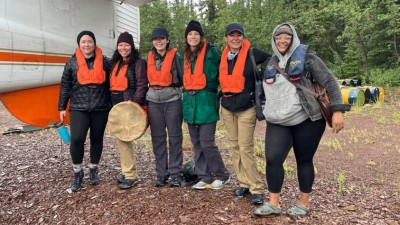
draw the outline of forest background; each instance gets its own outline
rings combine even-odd
[[[157,0],[140,7],[141,29],[141,40],[140,44],[141,56],[145,57],[152,46],[150,38],[152,30],[157,27],[164,27],[170,32],[170,42],[182,52],[183,46],[185,29],[188,22],[192,19],[197,20],[202,24],[206,39],[217,47],[221,52],[225,45],[224,36],[226,26],[230,23],[240,23],[244,26],[245,38],[249,39],[253,46],[272,53],[271,44],[271,38],[274,27],[280,23],[287,22],[295,26],[299,34],[301,43],[309,45],[327,65],[338,79],[344,78],[359,79],[365,84],[388,87],[400,86],[400,0],[278,0]]]

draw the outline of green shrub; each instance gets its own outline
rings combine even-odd
[[[374,86],[391,87],[395,87],[400,86],[400,68],[395,68],[397,69],[375,69],[371,70],[370,83],[370,84]]]

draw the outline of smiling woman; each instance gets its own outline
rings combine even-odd
[[[308,45],[300,44],[300,40],[295,29],[292,25],[285,23],[275,27],[271,40],[272,48],[275,54],[266,62],[263,87],[266,98],[264,113],[267,123],[267,128],[265,140],[265,152],[267,164],[266,176],[269,193],[269,201],[262,206],[255,209],[255,214],[259,216],[268,216],[281,214],[280,201],[280,195],[282,188],[284,176],[283,164],[289,152],[293,148],[297,164],[297,174],[300,192],[298,202],[286,211],[291,216],[305,216],[310,214],[309,202],[315,175],[313,160],[314,155],[318,149],[319,143],[325,130],[326,122],[322,117],[318,103],[314,97],[301,89],[296,88],[295,84],[305,86],[306,90],[313,88],[313,83],[317,83],[326,88],[329,94],[331,104],[333,131],[337,133],[344,127],[343,112],[348,110],[347,106],[343,104],[342,96],[337,81],[321,59],[317,57],[315,53],[308,51]]]
[[[217,190],[223,188],[225,184],[230,180],[229,172],[226,168],[219,150],[215,143],[216,123],[219,119],[217,95],[218,89],[218,68],[221,56],[214,46],[208,43],[204,37],[204,32],[200,23],[197,21],[192,20],[187,25],[185,32],[185,49],[183,55],[181,55],[181,64],[184,68],[183,83],[184,81],[183,106],[183,117],[188,126],[190,137],[195,150],[195,154],[194,159],[195,163],[196,173],[200,180],[191,188],[202,190],[209,188]]]
[[[90,31],[82,31],[77,36],[77,40],[78,48],[76,48],[75,53],[66,63],[61,79],[61,83],[58,106],[60,121],[64,122],[67,112],[67,107],[69,107],[71,135],[71,140],[70,151],[73,165],[74,177],[71,187],[71,191],[76,192],[80,190],[82,181],[84,174],[83,169],[84,147],[85,141],[88,130],[90,129],[90,158],[89,171],[90,169],[89,183],[93,185],[97,184],[101,181],[98,175],[98,166],[102,154],[103,146],[104,131],[106,126],[108,113],[110,108],[110,103],[109,82],[107,82],[109,74],[109,63],[107,58],[103,56],[102,50],[96,46],[96,39],[94,33]],[[95,120],[96,123],[90,122]]]
[[[251,58],[252,53],[254,57],[255,64],[261,64],[271,55],[261,50],[251,47],[250,41],[244,38],[245,33],[242,25],[237,23],[227,25],[224,38],[227,44],[223,51],[219,68],[219,80],[223,94],[221,104],[222,108],[221,113],[233,155],[234,168],[238,178],[239,186],[234,192],[234,196],[242,197],[251,193],[250,204],[263,204],[263,199],[264,185],[259,175],[255,162],[253,137],[256,124],[256,115],[254,94],[255,90],[255,77],[257,77]]]
[[[148,106],[142,106],[145,102],[145,96],[148,89],[148,83],[146,75],[147,71],[145,61],[139,58],[139,53],[134,44],[133,36],[127,32],[122,32],[118,38],[117,45],[112,58],[111,63],[112,70],[110,76],[111,102],[113,106],[128,101],[132,101],[145,108]],[[133,140],[128,141],[124,139],[118,139],[117,135],[116,141],[120,157],[122,173],[117,180],[118,180],[120,189],[128,189],[134,186],[138,183],[138,177],[136,172],[135,147]],[[121,121],[125,118],[125,117],[120,116]],[[121,111],[121,115],[125,112]]]
[[[93,35],[92,37],[90,33],[86,34],[82,34],[81,32],[82,36],[80,38],[78,37],[80,39],[78,43],[79,45],[79,47],[85,58],[89,58],[93,56],[95,48],[95,39]]]
[[[181,99],[182,93],[180,88],[182,85],[182,70],[179,61],[179,55],[176,49],[170,45],[169,34],[167,30],[163,28],[155,28],[152,33],[151,38],[153,46],[149,52],[147,58],[147,64],[148,70],[147,75],[150,85],[146,98],[149,103],[149,119],[151,132],[153,152],[155,156],[156,172],[157,179],[154,184],[155,187],[161,187],[166,185],[169,178],[171,178],[168,184],[172,187],[184,186],[182,166],[183,161],[182,142],[183,138],[182,133],[182,110]],[[169,149],[167,149],[167,140],[169,140]]]

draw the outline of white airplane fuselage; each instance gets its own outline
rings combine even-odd
[[[95,34],[97,46],[101,48],[106,56],[111,57],[116,45],[116,39],[121,32],[127,31],[133,35],[136,47],[139,46],[140,36],[140,22],[138,5],[152,1],[151,0],[123,1],[107,0],[0,0],[0,100],[12,114],[12,108],[18,107],[15,97],[6,98],[16,91],[46,87],[59,84],[65,63],[74,53],[77,46],[76,36],[83,30],[90,30]]]

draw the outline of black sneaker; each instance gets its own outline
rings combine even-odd
[[[182,182],[182,178],[180,176],[176,177],[172,178],[172,179],[169,183],[170,187],[180,187]]]
[[[263,203],[263,198],[262,194],[252,194],[251,198],[250,199],[251,204],[258,205]]]
[[[241,188],[239,188],[234,191],[234,195],[238,197],[243,197],[248,194],[250,193],[249,188],[239,187]]]
[[[100,183],[100,179],[98,173],[98,168],[96,167],[94,168],[89,168],[89,173],[90,171],[89,178],[89,182],[91,185],[95,185]]]
[[[71,190],[72,192],[76,192],[80,190],[82,181],[84,176],[84,173],[82,169],[80,172],[74,173],[74,177],[73,184],[71,186]]]
[[[155,187],[162,187],[166,185],[167,183],[167,179],[163,178],[158,178],[155,184]]]
[[[121,184],[122,183],[124,182],[125,178],[126,177],[122,174],[119,174],[117,178],[117,182]]]
[[[138,184],[139,181],[136,179],[124,179],[124,180],[119,186],[120,189],[128,189]]]

